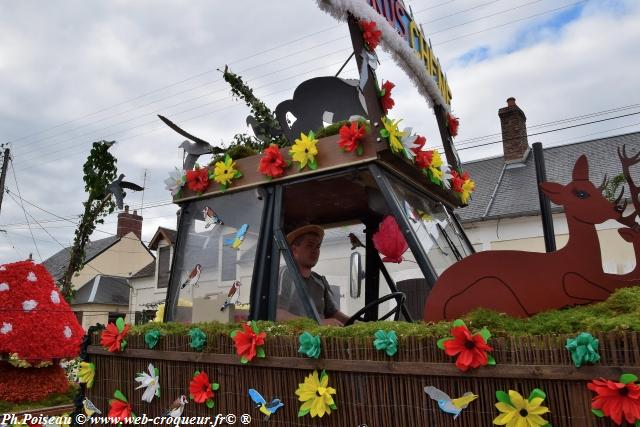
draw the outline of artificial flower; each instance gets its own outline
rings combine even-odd
[[[379,330],[374,333],[375,341],[374,339],[374,345],[377,351],[384,350],[388,356],[392,356],[396,354],[397,348],[398,343],[396,334],[393,330],[386,332],[382,330]]]
[[[206,345],[207,341],[207,337],[205,333],[201,329],[197,328],[193,328],[189,330],[188,334],[190,338],[190,342],[189,346],[197,351],[202,351]]]
[[[401,119],[395,121],[382,116],[381,120],[385,129],[380,130],[380,135],[383,137],[388,139],[390,147],[393,153],[397,154],[403,151],[404,147],[401,141],[402,138],[408,135],[406,132],[401,132],[398,127],[398,124],[403,120]]]
[[[462,320],[456,320],[453,324],[451,331],[453,337],[449,337],[439,340],[437,344],[439,348],[443,349],[448,356],[457,356],[456,361],[456,366],[462,371],[466,371],[471,368],[475,368],[489,364],[495,364],[495,360],[487,353],[493,350],[487,343],[491,333],[485,328],[473,336]]]
[[[411,135],[412,128],[405,128],[403,132],[407,135],[401,138],[401,142],[403,146],[404,153],[406,158],[413,161],[415,155],[415,150],[420,146],[416,143],[417,135]]]
[[[169,178],[165,179],[164,182],[166,185],[165,189],[170,191],[172,196],[176,196],[181,190],[185,183],[186,178],[184,171],[177,168],[175,170],[169,173]]]
[[[126,398],[120,390],[115,390],[114,395],[115,399],[111,399],[109,402],[110,405],[108,415],[112,421],[117,422],[124,422],[128,418],[132,417],[132,409]]]
[[[321,417],[326,413],[328,416],[332,411],[337,409],[332,395],[336,395],[336,390],[328,385],[329,378],[327,373],[323,371],[319,379],[317,370],[305,378],[304,383],[301,383],[295,393],[298,397],[299,401],[304,402],[301,406],[298,415],[300,417],[310,413],[312,417]]]
[[[295,139],[295,143],[292,147],[289,152],[293,159],[295,161],[299,163],[299,169],[301,170],[308,165],[311,170],[315,170],[317,167],[317,163],[314,157],[319,153],[316,145],[318,141],[316,139],[312,130],[308,136],[301,132],[300,139]]]
[[[383,84],[379,94],[381,98],[381,102],[384,114],[385,115],[392,109],[395,104],[394,100],[391,97],[391,91],[396,85],[389,81],[383,82]]]
[[[600,360],[600,356],[598,352],[598,340],[594,338],[590,333],[582,332],[575,338],[571,339],[567,339],[565,348],[566,347],[571,354],[572,360],[574,364],[578,368],[584,364],[595,364]]]
[[[408,245],[394,217],[390,215],[387,215],[380,224],[377,231],[373,235],[372,239],[375,249],[383,255],[382,261],[385,262],[401,263],[403,259],[402,255],[407,251]]]
[[[127,342],[124,338],[125,338],[131,326],[130,324],[125,324],[123,318],[119,317],[116,321],[116,323],[109,323],[101,335],[101,345],[110,352],[115,352],[122,351],[126,348]]]
[[[337,143],[347,152],[352,152],[355,150],[358,155],[363,155],[363,148],[360,140],[365,134],[367,128],[363,125],[361,126],[357,121],[353,121],[350,125],[345,124],[340,128],[339,133],[340,138]]]
[[[412,150],[416,156],[416,158],[421,151],[422,153],[422,149],[426,143],[426,137],[420,135],[416,135],[416,139],[414,141],[414,148],[412,148]],[[420,166],[418,163],[418,166],[423,167],[425,166]]]
[[[157,329],[153,329],[144,334],[144,340],[146,344],[149,349],[153,349],[157,344],[161,336],[161,332]]]
[[[622,424],[623,418],[630,424],[637,423],[640,419],[640,386],[635,383],[639,380],[635,375],[629,374],[623,374],[618,382],[613,381],[602,378],[593,380],[586,386],[597,395],[592,400],[592,412],[599,417],[606,416],[610,418],[618,425]]]
[[[135,380],[141,384],[135,389],[145,388],[142,398],[142,400],[151,403],[153,396],[160,397],[159,370],[150,363],[148,366],[149,373],[143,372],[137,374]]]
[[[235,169],[236,164],[228,154],[225,157],[224,161],[220,161],[216,162],[214,168],[213,177],[214,181],[219,183],[222,190],[226,190],[226,189],[233,179],[236,179],[242,177],[242,173]]]
[[[268,148],[264,150],[259,163],[259,171],[264,175],[271,178],[276,178],[282,176],[284,173],[284,169],[288,166],[286,160],[285,162],[277,144],[271,144]]]
[[[360,20],[359,24],[365,44],[370,51],[374,51],[378,45],[380,41],[381,35],[381,31],[377,29],[376,22],[370,21]]]
[[[82,361],[79,365],[78,374],[78,382],[86,384],[87,388],[91,389],[95,379],[95,364]]]
[[[207,168],[200,168],[197,164],[195,170],[190,170],[186,172],[186,184],[189,189],[197,193],[201,193],[207,189],[209,185],[209,172]]]
[[[459,123],[459,118],[455,117],[449,113],[447,115],[447,124],[451,137],[456,137],[458,133]]]
[[[214,403],[213,399],[215,390],[216,392],[219,388],[219,384],[210,382],[208,375],[204,371],[200,372],[196,371],[192,380],[189,386],[190,397],[197,403],[205,403],[210,408],[214,408]]]
[[[475,183],[469,176],[468,172],[464,172],[461,174],[455,170],[451,170],[451,188],[456,192],[460,194],[461,201],[463,204],[467,204],[475,188]]]
[[[312,334],[308,332],[304,332],[304,333],[300,335],[299,340],[300,346],[298,350],[299,353],[302,353],[311,358],[318,359],[320,355],[321,349],[321,344],[320,337]]]
[[[508,390],[508,395],[502,391],[497,391],[496,394],[498,401],[495,405],[497,409],[502,413],[493,420],[493,425],[505,425],[508,427],[536,427],[550,425],[541,415],[549,413],[549,409],[541,404],[547,396],[539,389],[534,389],[531,393],[528,399],[524,399],[522,395],[516,391],[512,390]]]
[[[443,162],[438,150],[428,150],[426,151],[421,151],[416,157],[416,162],[426,176],[435,184],[442,185],[442,180],[444,173],[441,168]]]
[[[265,343],[266,333],[264,332],[259,332],[256,322],[252,321],[241,324],[244,331],[236,330],[231,333],[231,337],[235,344],[237,355],[241,357],[241,363],[246,363],[250,361],[256,356],[261,358],[265,358],[265,352],[263,347]]]

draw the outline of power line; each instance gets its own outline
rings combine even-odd
[[[492,0],[492,1],[466,9],[447,15],[428,21],[420,23],[424,25],[439,21],[450,17],[464,13],[469,11],[487,6],[498,2],[503,0]]]
[[[26,221],[29,227],[29,230],[37,253],[39,257],[41,262],[42,262],[42,256],[41,256],[30,225],[25,208],[23,203],[18,204],[20,205],[23,211],[25,218]],[[13,166],[13,162],[11,158],[9,158],[12,173],[18,194],[20,198],[21,201],[22,199],[21,195],[20,197],[20,192],[17,179],[16,176],[15,169]],[[7,192],[8,194],[8,190],[7,188]]]

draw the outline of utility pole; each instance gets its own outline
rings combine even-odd
[[[5,181],[6,174],[8,165],[10,158],[10,148],[7,146],[4,151],[4,153],[2,165],[2,170],[0,174],[0,211],[1,209],[4,191]]]
[[[140,210],[140,214],[142,217],[142,211],[144,203],[144,193],[146,186],[146,180],[148,171],[149,170],[145,168],[144,170],[142,195]]]

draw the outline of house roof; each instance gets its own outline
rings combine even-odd
[[[70,257],[70,251],[71,247],[68,247],[59,251],[55,254],[43,262],[44,265],[53,277],[55,281],[61,280],[69,263]],[[96,257],[119,241],[121,237],[115,236],[89,242],[85,247],[85,264]]]
[[[140,278],[145,277],[154,276],[155,274],[155,260],[148,264],[140,270],[131,276],[130,279]]]
[[[465,163],[463,167],[476,182],[476,188],[469,206],[455,210],[462,222],[468,223],[482,220],[531,215],[538,215],[540,207],[539,203],[534,160],[531,152],[524,163],[506,165],[502,156]],[[626,146],[628,156],[640,152],[640,132],[636,132],[553,147],[543,148],[547,177],[547,181],[565,184],[571,181],[573,165],[580,155],[585,154],[589,161],[589,176],[592,183],[597,186],[601,183],[605,175],[610,178],[622,173],[621,165],[617,152],[618,147]],[[640,184],[640,169],[631,167],[631,174],[634,181]],[[552,204],[552,210],[561,211],[561,207]]]
[[[158,229],[149,243],[149,249],[153,250],[157,250],[160,240],[163,239],[169,241],[171,245],[174,245],[176,240],[177,232],[178,231],[162,227],[158,227]]]
[[[106,304],[113,305],[128,306],[129,302],[129,286],[126,278],[122,277],[97,275],[82,286],[76,293],[73,304]]]

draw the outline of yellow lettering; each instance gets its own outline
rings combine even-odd
[[[409,41],[410,47],[419,53],[421,50],[421,46],[423,38],[421,33],[415,22],[411,20],[409,28]],[[418,41],[418,48],[416,48],[416,42],[415,44],[416,38]]]

